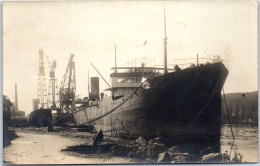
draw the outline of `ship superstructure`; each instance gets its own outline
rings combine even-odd
[[[186,68],[182,69],[177,65],[172,68],[167,68],[167,45],[166,28],[165,28],[164,51],[164,65],[161,69],[154,66],[148,66],[144,63],[130,67],[118,67],[115,59],[115,67],[110,75],[111,83],[111,87],[105,90],[111,91],[111,95],[106,97],[101,93],[100,97],[94,99],[89,99],[88,104],[83,107],[76,108],[74,112],[74,118],[77,125],[92,125],[96,131],[102,130],[106,135],[131,138],[135,138],[141,136],[145,138],[150,138],[157,137],[161,138],[204,139],[208,140],[214,139],[219,141],[221,128],[221,90],[228,74],[228,70],[220,60],[203,64],[198,62],[199,59],[197,55],[197,65],[193,64]],[[215,149],[219,150],[219,143]],[[164,24],[166,27],[165,19]]]

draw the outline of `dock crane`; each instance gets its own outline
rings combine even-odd
[[[73,114],[73,109],[75,109],[75,100],[76,84],[75,73],[75,69],[74,54],[71,54],[66,70],[61,83],[60,88],[60,107],[61,111],[65,110],[67,114],[70,110]]]
[[[48,96],[48,107],[52,109],[57,109],[57,104],[56,104],[58,97],[58,90],[57,79],[55,77],[55,72],[57,64],[55,60],[52,61],[52,64],[50,61],[46,53],[46,58],[48,62],[50,72],[49,73],[49,79]]]
[[[38,96],[40,107],[41,108],[46,108],[46,84],[45,71],[44,60],[43,51],[42,47],[39,51],[39,64],[38,81]]]

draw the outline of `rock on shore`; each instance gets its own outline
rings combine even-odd
[[[212,153],[202,156],[201,160],[202,160],[203,163],[210,163],[214,162],[217,163],[222,161],[222,154],[220,153]]]
[[[213,153],[213,149],[210,147],[201,150],[199,156],[195,158],[192,154],[184,152],[182,152],[178,146],[173,146],[169,148],[164,144],[160,142],[158,138],[147,141],[144,138],[140,137],[133,142],[131,142],[127,145],[116,145],[111,148],[110,153],[111,155],[126,156],[127,156],[131,158],[136,158],[141,159],[147,162],[150,162],[155,163],[153,162],[162,163],[192,163],[190,162],[197,163],[219,163],[224,162],[221,160],[225,160],[225,162],[228,162],[227,157],[223,157],[223,153]]]

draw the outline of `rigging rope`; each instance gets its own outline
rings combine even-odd
[[[225,94],[224,89],[224,85],[223,88],[223,92],[225,107],[228,118],[231,131],[233,139],[234,141],[235,139],[232,128],[231,121],[229,114],[229,112],[227,106]]]

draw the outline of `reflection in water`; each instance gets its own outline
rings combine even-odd
[[[221,152],[223,152],[228,151],[231,155],[233,158],[236,154],[239,159],[240,155],[240,153],[243,157],[242,162],[258,162],[258,126],[256,125],[232,125],[235,138],[235,141],[233,141],[232,135],[230,130],[229,125],[222,125],[221,134],[220,145],[221,143]]]

